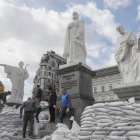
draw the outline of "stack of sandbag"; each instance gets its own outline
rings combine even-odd
[[[98,103],[91,106],[86,107],[82,115],[81,120],[81,128],[78,135],[78,139],[80,140],[84,139],[85,140],[93,139],[92,140],[117,140],[140,140],[140,104],[137,104],[133,102],[125,102],[119,101],[121,102],[102,103]]]
[[[51,136],[46,136],[43,138],[41,139],[44,140],[64,140],[62,139],[67,140],[76,140],[78,136],[79,129],[80,129],[79,125],[75,122],[74,117],[71,117],[71,119],[73,122],[72,129],[70,130],[67,125],[60,123],[59,123],[55,126],[57,127],[56,132],[55,130]]]

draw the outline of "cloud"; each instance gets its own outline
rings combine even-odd
[[[125,8],[125,7],[129,6],[133,3],[132,0],[104,0],[104,4],[106,8],[108,7],[116,10],[121,7]]]
[[[12,66],[18,66],[18,61],[24,61],[25,64],[30,64],[30,67],[27,68],[29,72],[30,78],[34,77],[36,72],[39,67],[40,60],[43,54],[47,53],[47,51],[54,50],[57,54],[62,55],[63,53],[65,37],[65,34],[68,23],[72,22],[72,12],[77,11],[82,19],[85,19],[85,27],[87,54],[88,52],[87,64],[91,66],[94,69],[98,68],[98,65],[94,63],[94,58],[102,59],[107,61],[108,58],[103,58],[102,54],[105,52],[107,45],[105,41],[107,40],[114,45],[118,36],[118,35],[115,29],[118,24],[115,22],[115,18],[113,14],[109,10],[105,9],[102,10],[98,9],[96,3],[92,2],[88,2],[88,3],[84,5],[78,4],[73,4],[67,7],[67,11],[59,12],[52,10],[48,10],[44,7],[38,8],[33,8],[29,7],[22,3],[15,4],[13,0],[6,2],[5,0],[1,0],[0,3],[0,55],[1,57],[0,64],[8,64]],[[9,79],[7,79],[2,67],[0,67],[0,78],[5,81],[5,85],[7,90],[11,88]],[[30,92],[33,83],[29,83],[25,82],[25,97],[30,96]],[[88,23],[86,19],[90,19]]]
[[[136,18],[138,20],[140,20],[140,4],[137,9],[138,9],[138,14]]]

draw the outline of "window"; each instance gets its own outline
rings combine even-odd
[[[54,74],[54,79],[56,79],[56,74]]]
[[[113,100],[113,98],[110,98],[110,100]]]
[[[42,70],[41,75],[45,75],[45,71],[43,71]]]
[[[103,98],[102,97],[102,101],[105,101],[107,99]]]
[[[94,93],[97,93],[97,87],[94,87]]]
[[[52,74],[52,79],[53,77],[53,72]]]
[[[52,80],[48,79],[48,83],[52,82],[50,81]]]
[[[52,62],[50,63],[52,67],[55,67],[55,62],[54,61],[50,61]]]
[[[51,70],[51,67],[47,68],[50,70]]]
[[[46,79],[42,78],[40,80],[40,86],[43,91],[44,87],[45,80]]]
[[[109,87],[110,92],[113,88],[113,85],[111,83],[109,86]]]
[[[48,76],[51,76],[51,72],[48,72]]]
[[[46,66],[41,66],[41,70],[45,70],[46,68]]]
[[[98,100],[97,98],[94,99],[96,103]]]
[[[105,85],[101,86],[101,91],[104,92],[105,90],[105,86],[103,86]]]

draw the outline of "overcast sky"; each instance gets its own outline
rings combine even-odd
[[[82,0],[0,0],[0,63],[9,65],[14,66],[18,66],[19,61],[24,61],[25,64],[30,64],[30,67],[27,68],[29,72],[30,76],[25,83],[25,95],[24,100],[29,96],[33,87],[33,79],[39,66],[40,59],[47,51],[54,50],[57,54],[62,55],[64,46],[65,34],[67,26],[72,20],[72,12],[77,11],[81,19],[85,21],[86,44],[88,56],[87,59],[87,64],[92,67],[93,70],[105,67],[116,65],[115,61],[114,56],[116,45],[116,41],[119,35],[116,31],[116,26],[120,24],[124,27],[126,31],[134,31],[136,35],[140,30],[140,0],[94,0],[90,1]],[[6,78],[3,67],[0,67],[0,80],[4,83],[6,91],[11,89],[11,84],[10,80]]]

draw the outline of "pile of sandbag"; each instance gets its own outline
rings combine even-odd
[[[78,136],[78,133],[80,129],[80,126],[74,121],[74,117],[71,117],[71,119],[73,122],[73,124],[71,130],[69,129],[67,125],[60,123],[59,123],[55,126],[57,127],[56,132],[55,130],[51,136],[46,136],[43,138],[41,139],[44,140],[76,140]]]
[[[2,110],[0,114],[0,140],[10,140],[10,137],[15,135],[20,136],[22,136],[23,130],[23,119],[24,118],[20,119],[20,107],[16,109],[15,106],[11,107],[12,106],[5,106]],[[42,111],[40,116],[39,118],[42,123],[38,126],[43,127],[43,123],[47,122],[45,115],[46,114]],[[28,135],[29,133],[28,128],[29,130],[29,125],[28,123],[26,134]],[[25,114],[21,115],[24,116],[24,115]]]
[[[84,139],[85,140],[93,139],[91,140],[140,140],[140,104],[132,102],[131,103],[131,99],[130,102],[125,102],[119,101],[121,102],[102,103],[98,103],[91,106],[86,107],[83,113],[82,112],[81,123],[81,128],[78,134],[78,139],[80,140]]]

